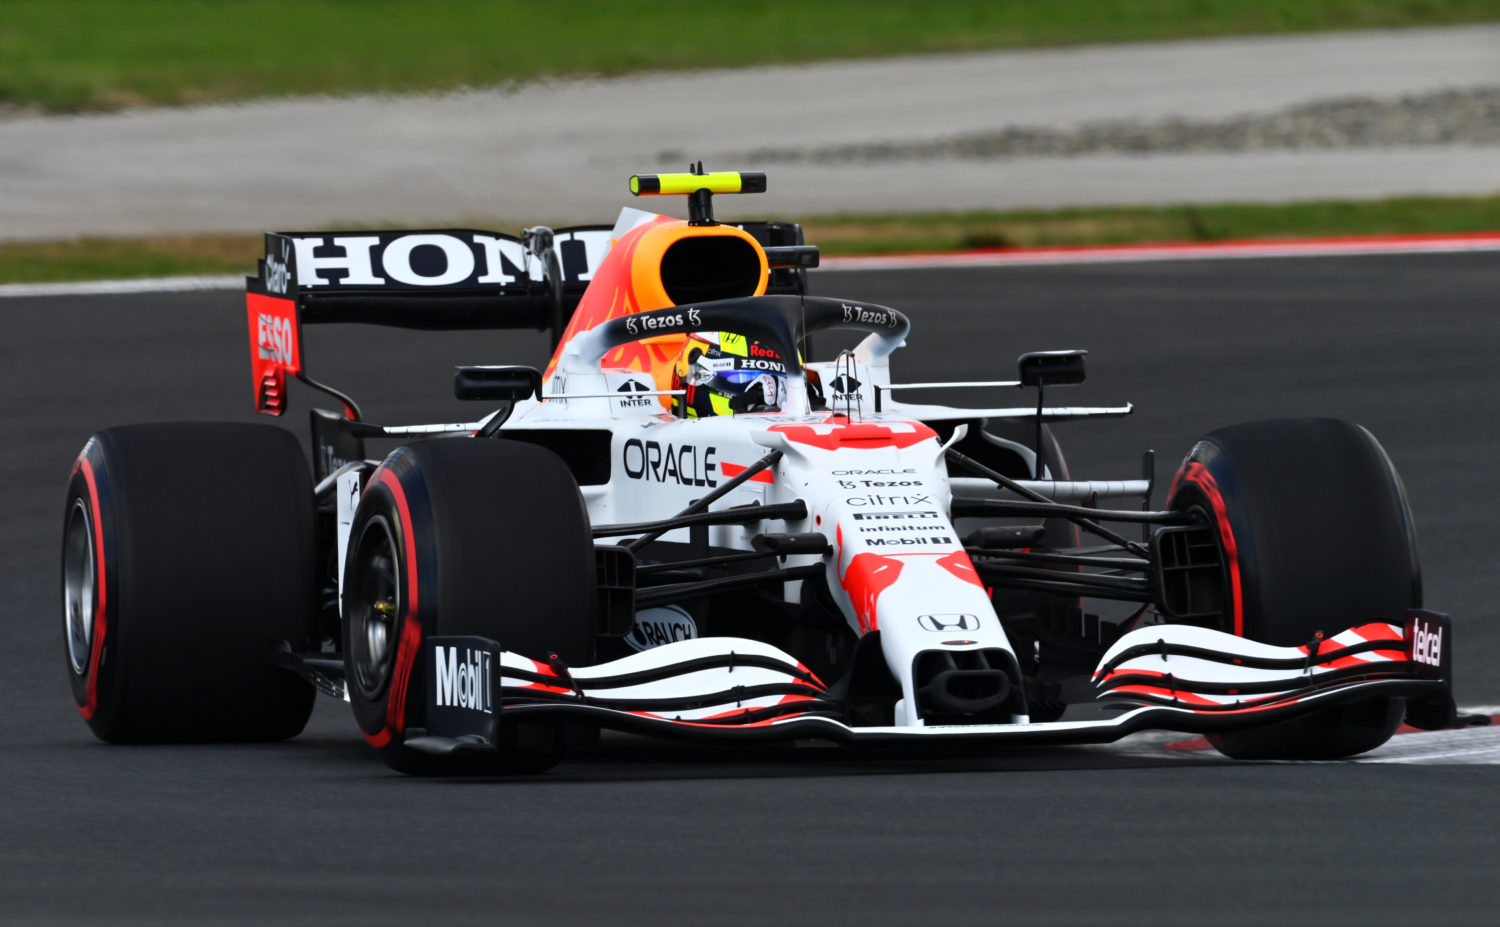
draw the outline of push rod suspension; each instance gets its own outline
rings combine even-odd
[[[1058,505],[1039,493],[953,449],[948,449],[947,456],[949,460],[982,475],[1003,487],[1026,499],[1051,506]],[[1067,518],[1085,530],[1121,546],[1134,553],[1144,556],[1148,554],[1146,545],[1138,541],[1132,541],[1115,532],[1105,528],[1092,518],[1085,516],[1068,515],[1058,512],[1061,516]]]
[[[725,510],[678,515],[665,520],[595,526],[592,530],[593,538],[638,535],[644,535],[627,545],[633,552],[643,545],[637,543],[647,537],[653,540],[670,530],[701,525],[742,524],[768,519],[799,520],[806,517],[806,504],[799,500],[793,502],[768,505],[747,505]]]
[[[779,450],[772,450],[744,471],[688,506],[676,516],[661,523],[663,527],[645,529],[645,534],[624,545],[634,552],[653,542],[669,530],[694,524],[712,524],[716,522],[686,522],[676,525],[677,520],[707,511],[709,505],[728,494],[780,460],[783,452]],[[594,536],[617,536],[621,534],[634,534],[636,531],[614,532],[610,535],[605,535],[596,530]]]
[[[735,575],[700,581],[641,588],[636,591],[635,601],[638,608],[681,601],[702,594],[736,588],[751,587],[773,583],[790,581],[824,575],[826,571],[825,564],[819,563],[765,572]]]
[[[954,515],[986,515],[1053,516],[1071,519],[1121,521],[1139,523],[1169,525],[1194,524],[1195,518],[1188,512],[1162,511],[1107,510],[1047,501],[1042,502],[1010,500],[974,499],[955,499]]]

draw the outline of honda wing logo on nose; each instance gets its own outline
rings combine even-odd
[[[942,614],[938,615],[922,615],[918,617],[919,625],[926,630],[936,632],[945,632],[958,630],[965,631],[976,631],[980,626],[980,621],[977,616],[969,614]]]

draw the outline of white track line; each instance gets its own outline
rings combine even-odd
[[[123,295],[147,293],[242,289],[245,284],[245,275],[227,276],[189,276],[61,283],[8,284],[0,285],[0,297],[78,296],[101,295]]]

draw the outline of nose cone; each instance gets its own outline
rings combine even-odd
[[[1016,715],[1025,714],[1024,695],[1019,685],[1018,668],[1013,657],[1006,651],[986,649],[963,651],[925,651],[918,655],[914,669],[914,679],[918,711],[925,723],[1007,723]]]

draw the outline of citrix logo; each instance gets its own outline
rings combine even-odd
[[[896,495],[871,494],[846,498],[846,503],[855,507],[886,506],[906,506],[929,505],[933,504],[929,495]]]

